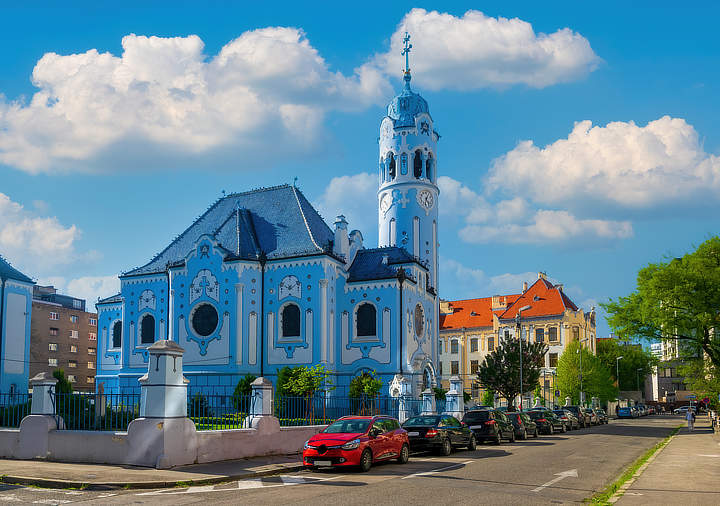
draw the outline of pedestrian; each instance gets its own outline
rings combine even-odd
[[[693,431],[693,425],[695,420],[695,416],[693,411],[692,409],[688,409],[687,411],[686,418],[688,425],[688,431],[691,432]]]

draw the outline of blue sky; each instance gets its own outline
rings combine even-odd
[[[713,113],[719,109],[716,25],[720,8],[709,4],[692,7],[660,2],[606,2],[600,7],[568,2],[444,2],[440,3],[364,2],[359,8],[330,2],[308,6],[301,3],[155,2],[150,9],[135,1],[113,9],[94,2],[72,2],[59,6],[37,1],[34,7],[4,6],[0,27],[0,253],[29,275],[89,299],[112,294],[117,273],[146,262],[222,194],[294,181],[330,222],[341,211],[372,247],[376,243],[375,196],[378,128],[387,103],[400,86],[400,35],[407,29],[412,32],[413,87],[427,99],[441,138],[437,170],[441,178],[441,297],[453,299],[513,292],[543,270],[585,308],[633,290],[637,270],[648,263],[683,254],[717,232],[720,185],[720,129]],[[600,318],[599,334],[609,332]]]

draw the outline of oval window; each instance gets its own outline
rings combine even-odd
[[[199,335],[204,337],[212,334],[217,328],[219,319],[217,310],[211,304],[200,304],[194,309],[191,320],[193,330]]]

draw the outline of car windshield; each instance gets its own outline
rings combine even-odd
[[[418,416],[409,419],[405,422],[403,424],[404,427],[417,426],[436,426],[440,417],[438,416]]]
[[[469,412],[464,415],[463,421],[468,423],[472,423],[480,421],[487,421],[490,417],[490,411],[475,411],[473,412]]]
[[[560,416],[566,416],[566,415],[565,411],[561,410],[554,410],[553,413]]]
[[[342,419],[336,421],[327,427],[323,432],[326,433],[362,433],[366,432],[371,421],[367,419]]]
[[[534,420],[545,417],[546,415],[546,413],[545,412],[537,411],[529,411],[528,414],[530,417],[530,418]]]

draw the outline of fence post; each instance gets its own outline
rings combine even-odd
[[[428,388],[422,392],[422,402],[423,400],[422,413],[424,415],[432,415],[436,414],[436,405],[435,394],[432,389]]]
[[[30,380],[33,391],[31,406],[31,414],[23,418],[20,424],[20,433],[18,450],[15,458],[26,459],[47,459],[49,446],[49,432],[64,427],[64,419],[55,416],[54,402],[51,392],[55,385],[57,380],[48,373],[44,372],[38,374]]]
[[[250,413],[242,425],[246,428],[254,428],[259,430],[268,431],[276,430],[279,431],[279,421],[274,415],[273,387],[272,383],[268,378],[260,377],[253,381],[252,385]]]
[[[448,414],[460,419],[464,416],[464,401],[462,385],[462,380],[457,376],[452,376],[450,379],[450,389],[446,394],[446,404],[444,414]]]
[[[412,387],[410,380],[403,376],[397,375],[393,381],[394,385],[391,389],[391,393],[397,393],[398,401],[398,419],[400,423],[404,423],[411,415],[410,410],[410,402]]]
[[[565,396],[565,406],[570,406],[571,404],[571,399],[568,395],[566,398]]]
[[[149,346],[148,372],[138,380],[141,386],[140,417],[151,418],[175,418],[187,416],[187,381],[183,375],[183,359],[184,349],[173,341],[165,340],[160,340]]]
[[[541,400],[539,397],[535,397],[533,408],[536,408],[541,407]]]
[[[33,377],[30,381],[33,391],[31,405],[31,415],[55,415],[54,403],[50,393],[55,388],[57,381],[49,372],[42,372]]]

